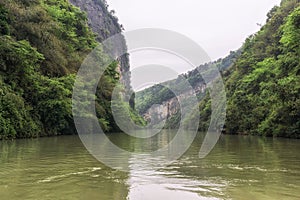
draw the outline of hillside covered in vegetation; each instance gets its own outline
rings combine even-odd
[[[243,53],[231,70],[228,76],[225,77],[227,89],[228,103],[226,129],[228,133],[255,134],[269,136],[300,137],[300,36],[300,4],[298,0],[283,0],[280,7],[274,7],[268,14],[267,24],[257,33],[247,39],[243,47]]]
[[[212,67],[217,67],[220,71],[225,72],[228,68],[232,66],[236,59],[240,54],[240,50],[236,50],[238,51],[233,51],[226,57],[213,62],[207,63],[196,68],[184,74],[179,75],[177,79],[172,80],[159,84],[153,86],[136,93],[136,108],[140,114],[144,116],[147,121],[155,121],[159,123],[160,121],[167,120],[164,128],[173,129],[178,128],[180,124],[181,118],[181,108],[178,100],[175,94],[182,96],[188,99],[191,94],[194,91],[199,101],[200,101],[205,97],[207,85],[199,72],[208,70]],[[191,87],[192,91],[187,89],[187,82]],[[155,104],[162,105],[161,107],[151,107]],[[160,116],[159,118],[153,119],[156,116]],[[150,116],[152,114],[152,118]]]
[[[104,35],[94,33],[88,25],[87,15],[79,9],[66,0],[16,0],[8,1],[0,0],[0,7],[0,129],[0,139],[34,137],[76,133],[72,115],[72,94],[76,73],[85,57],[98,44],[97,42],[108,37],[111,30],[103,28]],[[102,128],[108,132],[116,129],[110,108],[111,94],[114,88],[119,82],[120,75],[118,72],[119,62],[116,61],[110,65],[105,74],[101,79],[97,92],[96,110]],[[114,22],[107,27],[118,26],[114,28],[121,31],[120,26],[115,18],[106,10],[102,18],[109,18],[105,21]],[[100,56],[105,58],[104,54]]]
[[[203,97],[202,92],[203,91],[196,89],[206,84],[204,80],[200,75],[199,71],[203,69],[208,69],[212,66],[216,67],[221,71],[225,71],[231,66],[232,66],[237,57],[240,55],[240,50],[239,50],[235,52],[232,51],[229,56],[225,58],[199,66],[198,68],[190,71],[184,74],[182,74],[176,79],[164,82],[164,83],[154,85],[154,86],[145,89],[136,93],[136,108],[140,114],[144,114],[153,104],[160,104],[165,101],[167,101],[175,97],[174,92],[178,94],[182,94],[186,92],[185,83],[186,79],[190,85],[196,92],[199,100]],[[175,91],[172,91],[168,88],[173,88]]]
[[[227,117],[225,131],[229,134],[245,134],[286,137],[300,138],[300,29],[300,4],[298,0],[283,0],[280,6],[276,6],[267,14],[268,18],[266,23],[259,32],[249,37],[245,42],[241,49],[241,54],[228,60],[232,63],[222,68],[219,67],[225,82],[227,94]],[[141,114],[145,114],[152,104],[162,104],[172,98],[171,91],[161,86],[156,85],[137,94],[137,107]],[[211,108],[211,101],[209,95],[209,90],[199,102],[200,122],[199,127],[200,131],[206,131],[210,122]],[[191,73],[183,76],[185,76],[192,86],[203,83],[201,76]],[[176,128],[180,119],[177,115],[170,119],[176,122],[166,128]],[[154,95],[156,98],[149,98]]]

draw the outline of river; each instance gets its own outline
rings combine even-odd
[[[247,200],[254,199],[270,200],[293,199],[300,199],[300,140],[277,138],[266,138],[247,136],[231,136],[223,135],[220,139],[212,152],[205,159],[199,159],[199,151],[203,134],[199,134],[194,143],[182,158],[165,167],[158,167],[148,168],[149,164],[159,162],[158,158],[150,158],[141,154],[128,159],[129,173],[111,169],[98,161],[88,153],[78,136],[67,136],[9,141],[0,141],[0,200],[75,200],[79,199],[86,200],[170,200],[227,199],[243,199]],[[112,141],[126,149],[139,149],[139,140],[131,139],[119,133],[109,135]],[[159,137],[155,142],[166,144],[169,137]]]

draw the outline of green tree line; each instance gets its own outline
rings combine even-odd
[[[66,0],[13,0],[0,2],[0,139],[7,139],[57,135],[66,134],[76,134],[72,113],[72,94],[76,73],[85,57],[97,46],[96,35],[88,26],[86,14]],[[113,62],[109,67],[100,81],[97,91],[96,109],[100,124],[105,131],[113,131],[118,130],[113,120],[110,104],[112,91],[119,83],[118,62]],[[108,56],[103,53],[99,55],[104,59]],[[136,120],[143,122],[139,117],[135,116]]]
[[[224,131],[228,134],[235,134],[258,135],[270,137],[281,137],[300,138],[300,56],[300,12],[299,1],[291,0],[283,0],[280,6],[276,6],[267,14],[268,18],[266,23],[259,32],[247,38],[242,48],[242,53],[238,58],[233,66],[222,73],[226,85],[227,101],[226,122]],[[210,122],[211,108],[211,102],[208,95],[200,103],[199,107],[201,119],[199,125],[201,131],[206,131]]]

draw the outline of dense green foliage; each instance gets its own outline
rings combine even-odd
[[[228,99],[227,118],[226,128],[228,133],[256,134],[270,136],[300,137],[300,45],[300,5],[298,1],[288,0],[284,0],[280,7],[273,8],[268,15],[268,20],[266,25],[256,34],[247,39],[243,47],[243,53],[232,70],[234,71],[226,78]]]
[[[12,1],[0,1],[0,125],[0,139],[32,137],[51,135],[68,134],[76,134],[72,113],[72,92],[76,73],[86,55],[97,45],[95,34],[88,28],[86,15],[77,8],[73,6],[66,0],[16,0]],[[114,62],[109,67],[105,74],[101,79],[97,91],[96,109],[100,124],[107,131],[116,129],[110,108],[111,96],[114,87],[118,84],[119,76],[117,70],[118,62]],[[108,57],[102,53],[100,56],[104,58]]]
[[[71,125],[71,100],[72,84],[74,80],[74,75],[68,75],[58,78],[52,78],[42,75],[39,71],[39,64],[43,62],[44,57],[26,41],[15,41],[11,36],[0,36],[0,54],[1,66],[0,70],[1,80],[1,101],[0,105],[1,127],[1,138],[27,137],[36,136],[43,134],[51,135],[58,134],[64,129]]]
[[[225,132],[231,134],[248,134],[279,137],[287,137],[300,138],[300,105],[299,101],[300,97],[300,49],[299,45],[300,37],[300,9],[298,1],[290,0],[283,0],[280,7],[274,7],[268,14],[267,24],[257,33],[249,37],[245,42],[242,49],[242,54],[237,60],[233,67],[223,73],[227,91],[227,118]],[[200,113],[202,117],[200,123],[200,130],[205,131],[208,127],[211,113],[210,104],[210,98],[206,97],[200,104]]]

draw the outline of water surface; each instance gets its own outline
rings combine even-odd
[[[132,200],[165,200],[170,199],[174,200],[225,199],[261,199],[265,200],[284,199],[300,199],[300,140],[252,137],[244,136],[222,136],[214,149],[209,156],[204,159],[199,159],[198,155],[203,137],[200,133],[192,146],[181,159],[166,167],[155,165],[161,161],[159,157],[153,159],[144,154],[134,156],[128,160],[129,172],[123,172],[111,169],[102,164],[89,154],[77,136],[70,136],[10,141],[0,141],[0,200],[47,200],[58,199],[69,200],[78,199],[121,200],[125,199]],[[113,134],[109,137],[119,146],[129,150],[139,152],[146,142],[127,137],[122,134]],[[159,137],[153,138],[150,142],[158,146],[167,144],[174,132],[165,132]]]

